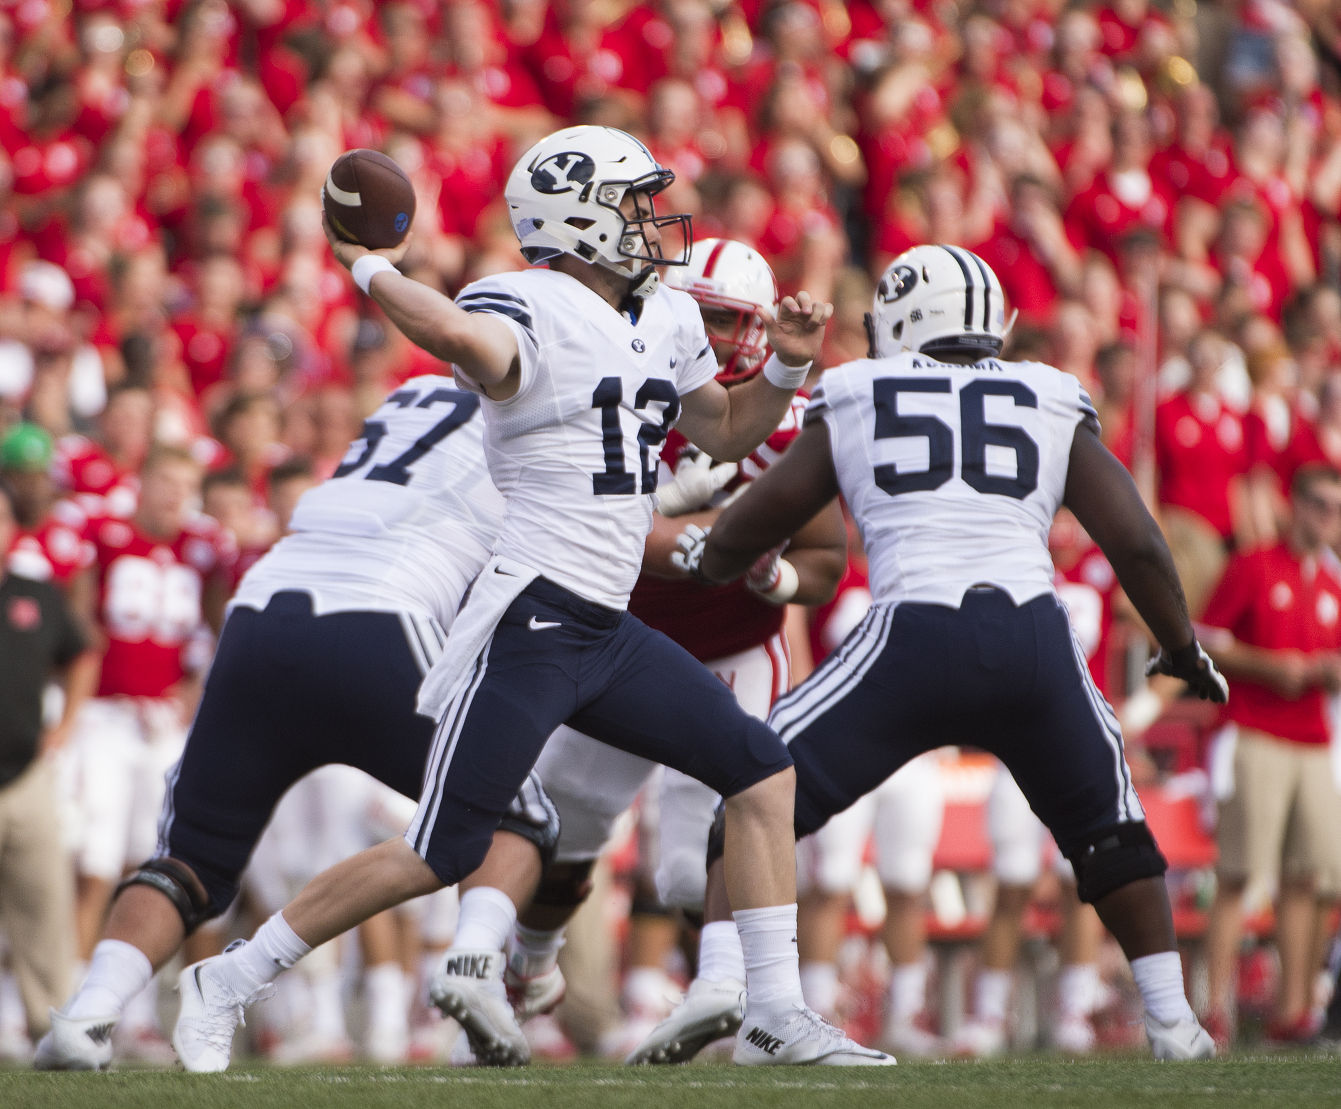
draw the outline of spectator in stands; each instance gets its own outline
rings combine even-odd
[[[1246,464],[1242,415],[1221,400],[1216,379],[1228,354],[1228,344],[1218,333],[1202,331],[1189,348],[1190,379],[1185,388],[1158,404],[1155,416],[1155,445],[1158,476],[1157,495],[1160,519],[1184,585],[1190,612],[1197,614],[1223,570],[1243,516],[1240,485]]]
[[[1167,239],[1172,228],[1173,198],[1148,172],[1152,151],[1149,122],[1143,111],[1125,110],[1113,120],[1111,132],[1112,146],[1111,159],[1089,187],[1074,196],[1066,211],[1068,232],[1076,248],[1096,250],[1116,262],[1118,243],[1124,233],[1138,226],[1149,228]]]
[[[1233,556],[1204,609],[1206,648],[1234,685],[1234,695],[1222,714],[1228,725],[1212,747],[1210,773],[1218,804],[1218,881],[1207,933],[1209,986],[1207,1028],[1224,1043],[1232,1036],[1234,988],[1244,912],[1263,908],[1275,896],[1275,937],[1282,972],[1267,1038],[1282,1043],[1306,1042],[1316,1029],[1312,1008],[1318,898],[1336,892],[1330,888],[1341,871],[1341,799],[1329,756],[1333,727],[1327,714],[1326,699],[1341,689],[1341,581],[1330,554],[1341,539],[1341,473],[1329,466],[1305,466],[1295,473],[1290,494],[1291,521],[1281,543]]]
[[[87,634],[61,591],[49,582],[36,581],[13,572],[5,566],[18,529],[12,492],[0,481],[0,656],[5,659],[0,686],[0,847],[6,863],[0,874],[0,924],[8,943],[21,994],[29,1037],[34,1042],[49,1028],[49,1010],[59,1005],[70,984],[74,966],[73,872],[61,838],[54,765],[50,756],[66,742],[72,721],[96,682],[97,660],[87,649]],[[66,693],[62,717],[54,724],[43,723],[43,697],[52,678],[59,679]],[[10,435],[0,450],[6,469],[32,439]]]
[[[28,579],[49,582],[66,591],[89,564],[91,554],[83,535],[87,522],[86,513],[72,500],[59,498],[57,489],[52,479],[53,443],[51,436],[38,425],[19,423],[0,436],[0,482],[9,488],[16,531],[8,547],[7,560],[12,571]]]

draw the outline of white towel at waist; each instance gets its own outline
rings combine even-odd
[[[520,593],[540,574],[537,570],[510,559],[493,556],[474,581],[466,600],[451,626],[443,654],[427,673],[420,687],[417,703],[419,713],[438,719],[442,716],[473,663],[488,646],[494,631],[503,614]]]

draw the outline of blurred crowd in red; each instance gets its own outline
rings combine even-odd
[[[297,453],[329,471],[361,412],[421,361],[383,328],[330,258],[319,228],[319,190],[333,156],[354,145],[385,149],[411,173],[421,195],[410,268],[450,291],[486,271],[519,266],[500,186],[517,152],[562,121],[606,122],[635,131],[678,176],[665,204],[694,212],[698,232],[753,242],[774,264],[785,292],[803,287],[840,305],[828,360],[859,354],[867,281],[897,252],[923,240],[974,248],[997,269],[1018,316],[1016,346],[1081,375],[1102,402],[1111,442],[1130,459],[1132,375],[1157,367],[1161,396],[1188,386],[1198,353],[1215,365],[1218,392],[1235,418],[1256,414],[1240,473],[1260,463],[1280,475],[1296,437],[1313,435],[1329,457],[1341,452],[1341,427],[1327,379],[1341,356],[1341,101],[1341,19],[1324,0],[1242,0],[1217,4],[1035,0],[861,0],[589,2],[373,0],[24,0],[0,11],[0,337],[0,415],[23,414],[58,434],[95,429],[109,391],[136,384],[154,392],[154,436],[188,442],[209,435],[209,465],[231,457],[258,474],[257,445],[230,442],[228,414],[240,396],[267,397],[265,458]],[[1234,527],[1267,526],[1243,514]]]
[[[532,141],[566,122],[606,123],[636,133],[677,176],[661,206],[693,213],[695,233],[749,241],[772,262],[784,293],[804,289],[836,303],[824,364],[862,356],[873,279],[896,253],[923,241],[963,244],[994,266],[1017,317],[1008,352],[1053,363],[1083,379],[1100,410],[1106,439],[1159,505],[1195,607],[1214,585],[1228,548],[1251,549],[1281,536],[1290,479],[1302,464],[1341,460],[1341,17],[1330,0],[780,0],[497,0],[12,0],[0,7],[0,431],[21,420],[44,427],[57,442],[54,471],[67,493],[99,496],[114,515],[133,511],[141,464],[155,441],[184,447],[238,497],[215,510],[252,558],[278,534],[271,476],[329,475],[369,412],[401,379],[439,367],[390,328],[332,259],[321,229],[320,190],[331,161],[351,146],[385,150],[412,176],[420,201],[406,270],[452,294],[474,277],[523,265],[501,198],[510,165]]]

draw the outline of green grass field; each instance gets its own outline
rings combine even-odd
[[[517,1070],[370,1067],[362,1066],[289,1069],[243,1066],[224,1075],[196,1076],[174,1071],[123,1070],[107,1074],[38,1074],[23,1070],[0,1070],[0,1106],[4,1109],[160,1109],[302,1108],[423,1109],[458,1106],[474,1109],[605,1109],[609,1107],[716,1109],[771,1109],[776,1106],[906,1109],[945,1109],[980,1106],[996,1109],[1137,1109],[1223,1109],[1241,1106],[1301,1109],[1341,1106],[1341,1059],[1334,1056],[1246,1056],[1208,1063],[1173,1065],[1132,1057],[1079,1062],[1035,1059],[968,1063],[909,1063],[890,1069],[785,1068],[758,1070],[719,1065],[632,1069],[604,1063],[538,1066]]]

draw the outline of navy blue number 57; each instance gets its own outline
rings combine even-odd
[[[410,468],[444,438],[468,421],[480,405],[479,397],[474,394],[450,388],[435,389],[421,397],[412,390],[400,390],[392,394],[385,403],[402,407],[428,408],[436,404],[451,403],[452,407],[449,413],[421,435],[405,450],[389,462],[371,466],[363,476],[367,480],[383,481],[405,486],[411,481]],[[342,477],[358,471],[370,462],[387,431],[386,425],[380,420],[364,420],[361,437],[365,445],[358,457],[338,467],[332,477]]]

